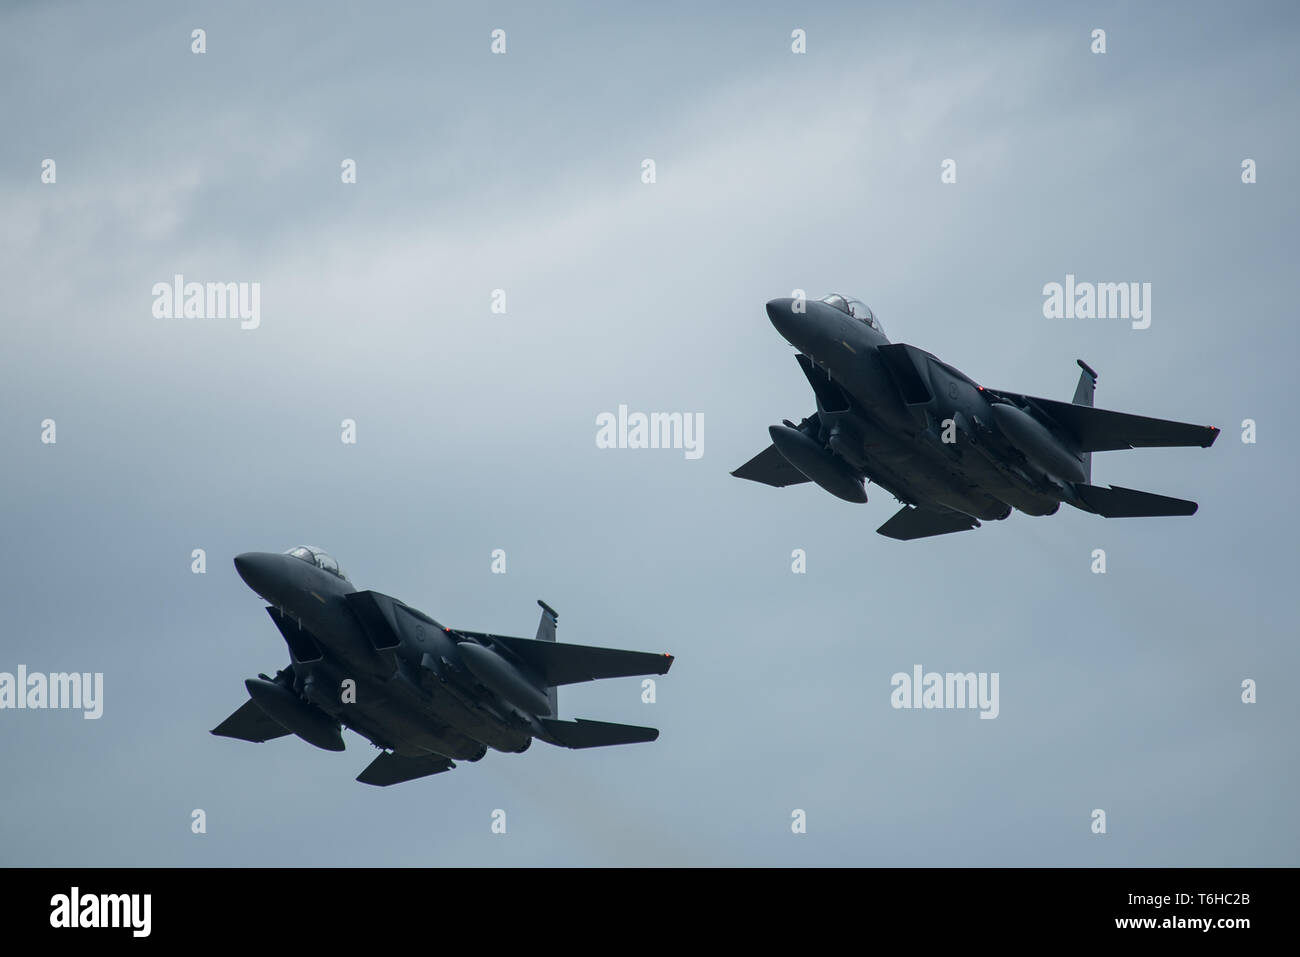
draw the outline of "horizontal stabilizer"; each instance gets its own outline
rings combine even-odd
[[[439,773],[455,768],[455,764],[448,758],[434,755],[415,757],[407,757],[392,753],[385,752],[369,764],[356,780],[360,782],[377,786],[387,786],[421,777]]]
[[[774,445],[770,445],[764,450],[731,473],[732,476],[757,482],[775,487],[784,487],[809,482],[807,478],[778,451]]]
[[[667,673],[674,659],[672,655],[622,650],[469,632],[456,633],[486,640],[498,645],[523,662],[548,687],[602,679],[644,675],[661,675]]]
[[[290,733],[250,699],[217,727],[210,732],[215,735],[224,736],[254,742],[262,742],[284,736]]]
[[[540,722],[556,744],[573,749],[578,749],[655,741],[659,734],[658,729],[580,719],[573,721],[564,721],[541,717]]]
[[[1071,434],[1077,442],[1079,452],[1103,451],[1147,447],[1210,447],[1218,437],[1220,431],[1212,426],[1201,426],[1112,411],[1074,403],[1008,393],[998,393],[1021,401],[1048,417]]]
[[[1073,488],[1079,497],[1090,510],[1105,517],[1145,517],[1191,515],[1197,511],[1197,503],[1166,496],[1114,486],[1107,488],[1077,483]]]
[[[980,523],[975,519],[962,513],[905,506],[876,531],[880,534],[898,540],[911,540],[968,530],[980,527]]]

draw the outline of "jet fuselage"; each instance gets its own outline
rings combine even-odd
[[[236,570],[248,585],[273,607],[273,615],[289,646],[294,676],[294,690],[309,702],[379,746],[409,757],[431,752],[455,759],[478,760],[487,748],[518,753],[528,748],[533,732],[529,716],[492,693],[486,693],[464,665],[456,641],[443,626],[422,613],[399,603],[388,609],[403,644],[378,649],[344,596],[358,592],[349,581],[288,554],[246,553],[235,558]]]
[[[776,299],[766,305],[769,318],[778,332],[828,377],[830,388],[818,395],[818,411],[830,450],[909,506],[936,503],[983,520],[1005,519],[1013,506],[1034,516],[1055,513],[1065,489],[1050,476],[1019,467],[1017,452],[991,431],[992,404],[977,382],[927,353],[914,350],[930,360],[919,370],[903,352],[885,357],[882,347],[899,350],[880,332],[856,318],[820,301],[804,301],[805,312],[795,312],[793,299]],[[894,369],[900,361],[909,363],[903,371],[920,390],[913,405],[905,404]],[[989,459],[999,451],[1007,460],[1000,465]],[[974,449],[982,439],[989,447],[987,454]],[[950,439],[944,442],[946,420]]]
[[[343,726],[358,732],[384,751],[356,779],[365,784],[386,786],[454,769],[454,759],[478,761],[488,748],[508,752],[524,752],[535,737],[560,748],[583,749],[655,741],[659,732],[655,728],[585,719],[559,720],[557,690],[562,685],[612,678],[668,673],[673,656],[557,642],[558,613],[544,602],[535,639],[451,629],[389,595],[354,588],[329,554],[311,546],[300,546],[283,553],[249,552],[235,557],[236,570],[245,583],[269,603],[267,610],[287,644],[291,663],[273,678],[263,675],[244,681],[250,699],[211,731],[214,735],[260,743],[293,734],[319,749],[344,751]]]
[[[1106,517],[1191,515],[1197,503],[1116,486],[1091,485],[1091,452],[1161,446],[1211,446],[1218,429],[1093,408],[1096,372],[1080,359],[1081,374],[1071,403],[982,387],[964,373],[918,347],[889,341],[874,314],[861,302],[833,294],[822,300],[776,299],[766,304],[767,315],[780,334],[798,350],[797,360],[815,395],[818,410],[797,425],[789,421],[769,429],[773,444],[731,474],[778,488],[810,481],[847,502],[867,502],[866,480],[891,492],[906,507],[878,530],[887,537],[908,540],[976,528],[981,520],[1005,519],[1014,509],[1036,516],[1054,514],[1063,503]]]

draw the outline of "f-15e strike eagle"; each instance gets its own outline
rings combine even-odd
[[[1212,446],[1220,430],[1093,408],[1096,373],[1080,359],[1082,371],[1072,403],[985,388],[935,356],[911,345],[890,343],[872,311],[863,302],[832,294],[821,300],[774,299],[765,308],[776,330],[800,352],[796,357],[815,394],[817,411],[800,422],[770,426],[771,445],[731,474],[778,488],[810,481],[846,501],[865,503],[867,479],[889,491],[905,506],[877,530],[889,538],[908,540],[977,528],[982,520],[1005,520],[1014,508],[1031,515],[1054,515],[1062,502],[1107,517],[1191,515],[1198,509],[1195,502],[1114,486],[1091,485],[1091,452],[1142,447]]]
[[[271,604],[267,610],[288,645],[290,664],[273,678],[262,675],[244,682],[251,698],[211,733],[259,743],[291,733],[324,750],[344,750],[340,727],[349,727],[384,750],[356,779],[362,783],[384,786],[453,769],[455,760],[478,761],[490,749],[523,753],[535,738],[569,749],[654,741],[657,729],[587,720],[558,720],[556,686],[605,678],[666,674],[673,656],[556,643],[557,613],[544,603],[536,639],[517,638],[448,628],[417,610],[379,592],[355,590],[331,556],[308,545],[280,553],[244,553],[234,559],[237,572],[251,589]]]

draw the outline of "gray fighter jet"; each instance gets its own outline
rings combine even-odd
[[[453,769],[455,760],[478,761],[490,749],[523,753],[535,738],[570,749],[655,741],[657,729],[587,720],[563,721],[557,715],[557,686],[606,678],[667,673],[673,656],[556,643],[557,612],[541,601],[542,615],[535,640],[447,628],[409,605],[377,592],[355,590],[332,557],[319,549],[305,545],[283,553],[242,553],[233,561],[245,584],[269,603],[268,612],[288,645],[290,663],[273,678],[262,675],[244,682],[251,698],[211,733],[258,743],[292,733],[321,749],[343,751],[342,726],[350,728],[384,750],[356,779],[362,783],[384,786]]]
[[[890,538],[908,540],[977,528],[982,520],[1005,520],[1014,508],[1031,515],[1054,515],[1062,502],[1107,517],[1191,515],[1198,509],[1194,502],[1119,487],[1091,485],[1091,452],[1129,448],[1212,445],[1220,430],[1093,408],[1096,373],[1080,359],[1082,371],[1072,403],[986,388],[933,355],[911,345],[890,343],[874,313],[861,302],[833,294],[820,300],[776,299],[766,303],[767,314],[779,333],[799,351],[796,359],[815,392],[817,411],[796,425],[788,420],[769,429],[773,444],[731,474],[778,488],[810,481],[847,502],[866,502],[865,481],[875,482],[904,505],[878,532]]]

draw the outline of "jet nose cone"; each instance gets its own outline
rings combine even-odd
[[[809,302],[804,299],[780,298],[769,301],[765,308],[770,321],[781,336],[789,343],[805,352],[813,337],[813,333],[817,327],[810,315]]]
[[[254,569],[255,569],[257,553],[250,553],[239,554],[234,558],[233,562],[237,572],[244,581],[249,584],[250,574],[255,574]]]
[[[269,601],[274,601],[283,583],[284,575],[281,560],[284,556],[259,552],[247,552],[234,557],[234,566],[241,579],[255,592]]]
[[[770,321],[779,331],[783,331],[787,324],[797,319],[798,315],[794,310],[796,300],[789,298],[778,298],[767,302],[765,308]]]

